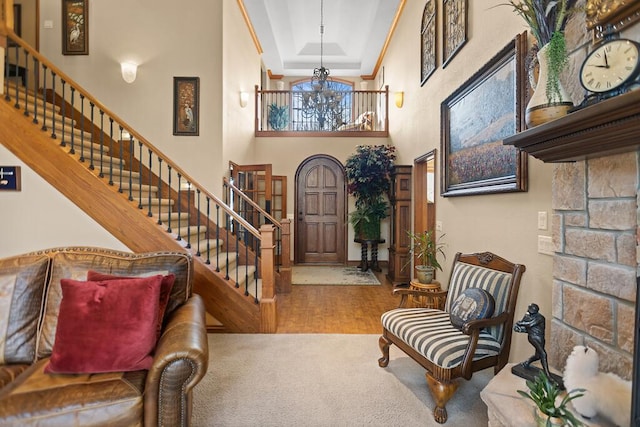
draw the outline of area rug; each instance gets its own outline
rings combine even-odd
[[[373,272],[370,270],[363,272],[356,267],[328,266],[294,266],[292,269],[292,285],[381,285]]]
[[[393,427],[431,427],[442,426],[434,421],[432,413],[434,404],[425,380],[425,370],[393,345],[390,350],[390,362],[387,368],[379,368],[377,360],[380,356],[378,345],[379,335],[355,334],[209,334],[209,365],[207,374],[194,389],[192,425],[196,427],[218,426],[223,427],[350,427],[354,426]],[[486,427],[488,423],[486,406],[480,398],[480,392],[494,375],[492,368],[474,374],[470,381],[460,380],[459,388],[447,405],[449,419],[445,426]]]

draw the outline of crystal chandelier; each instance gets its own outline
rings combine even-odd
[[[344,110],[343,101],[343,94],[333,89],[333,83],[329,76],[331,71],[323,66],[323,39],[324,31],[323,8],[323,0],[321,0],[320,21],[320,68],[315,68],[311,81],[311,90],[301,92],[302,102],[302,106],[301,111],[304,118],[317,121],[319,130],[325,130],[326,125],[328,130],[336,130],[343,122],[343,114]]]

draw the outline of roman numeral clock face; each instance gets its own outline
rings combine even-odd
[[[622,39],[611,40],[606,41],[590,53],[585,60],[582,66],[580,74],[580,80],[583,87],[589,91],[598,94],[606,94],[610,92],[615,92],[622,88],[625,84],[630,83],[638,74],[640,70],[639,51],[638,44],[632,40]]]

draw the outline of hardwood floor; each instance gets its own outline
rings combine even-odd
[[[382,273],[375,273],[382,286],[310,286],[294,285],[291,294],[278,294],[278,318],[277,333],[329,333],[352,334],[374,334],[381,333],[380,317],[382,313],[398,306],[399,298],[392,295],[393,285],[387,280],[384,269]]]

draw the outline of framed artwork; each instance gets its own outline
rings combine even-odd
[[[89,34],[88,11],[88,0],[62,0],[62,55],[89,55]]]
[[[0,166],[0,191],[21,191],[21,166]]]
[[[437,4],[436,0],[427,0],[423,11],[421,29],[421,84],[422,86],[436,69],[437,53],[436,45],[437,39]]]
[[[513,146],[503,144],[504,139],[524,129],[525,71],[524,65],[527,52],[527,39],[526,32],[517,36],[495,56],[441,104],[441,188],[443,196],[460,196],[493,193],[527,191],[527,155]]]
[[[173,135],[195,136],[199,135],[199,77],[174,77],[174,95],[173,118]]]
[[[21,12],[21,4],[13,4],[13,31],[17,36],[22,37],[21,26],[22,19],[21,18],[22,13]],[[11,47],[18,46],[18,44],[11,39],[7,39],[8,46]]]
[[[606,30],[607,25],[613,25],[618,33],[623,28],[636,22],[640,19],[640,2],[624,0],[587,0],[585,8],[587,29],[595,29],[594,34],[596,39],[603,37]]]
[[[443,69],[460,50],[467,40],[467,0],[444,0],[443,5]]]

